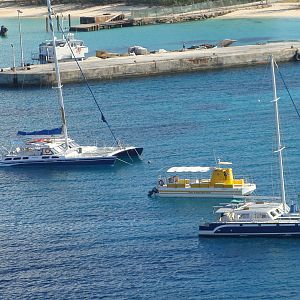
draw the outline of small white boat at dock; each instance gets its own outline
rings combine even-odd
[[[81,40],[75,39],[73,33],[68,33],[65,39],[64,36],[60,39],[55,39],[55,45],[57,60],[60,61],[70,60],[75,58],[80,60],[84,59],[86,54],[88,54],[88,47],[83,44],[85,43]],[[54,57],[53,44],[54,44],[52,40],[47,40],[39,45],[39,53],[32,53],[32,60],[37,60],[41,63],[53,63],[55,59]]]

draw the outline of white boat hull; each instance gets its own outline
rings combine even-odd
[[[20,160],[0,161],[0,167],[18,166],[39,165],[47,165],[51,164],[54,165],[67,164],[93,164],[110,165],[114,165],[116,160],[116,157],[111,156],[113,157],[104,157],[82,158],[67,158],[63,157],[55,158],[50,158],[46,159],[38,158],[34,157],[34,158],[24,160]]]
[[[156,196],[160,197],[171,198],[177,197],[184,198],[224,198],[231,199],[244,198],[244,197],[252,194],[256,188],[256,184],[249,184],[241,188],[176,188],[158,187],[157,190]]]
[[[89,152],[79,153],[78,150],[70,152],[65,155],[38,155],[34,156],[26,155],[26,153],[21,154],[3,156],[0,160],[0,167],[15,166],[39,165],[54,164],[87,164],[114,165],[117,160],[124,161],[128,160],[132,161],[134,158],[138,157],[142,154],[143,148],[132,147],[132,146],[121,148],[111,147],[99,148],[92,146],[84,146],[79,148],[83,151],[87,151],[90,149],[94,152]]]

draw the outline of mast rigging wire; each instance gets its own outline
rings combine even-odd
[[[60,23],[58,25],[59,29],[61,32],[66,41],[74,59],[88,88],[97,107],[101,114],[101,118],[102,122],[106,123],[107,126],[117,145],[117,146],[121,147],[120,143],[116,137],[110,125],[107,121],[99,104],[97,100],[85,75],[79,63],[77,58],[76,58],[74,53],[62,27]],[[52,9],[53,14],[55,15],[55,14]]]
[[[300,120],[300,114],[298,109],[295,103],[287,86],[284,79],[282,74],[276,62],[275,63],[276,67],[283,83],[286,90],[290,98],[290,100],[291,100],[295,110],[296,110],[296,112]]]

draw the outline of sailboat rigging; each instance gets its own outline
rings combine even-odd
[[[199,226],[199,235],[202,236],[288,236],[295,236],[300,237],[300,215],[295,204],[287,205],[285,187],[284,169],[282,153],[285,147],[282,145],[279,112],[278,106],[279,98],[277,95],[275,71],[274,68],[275,63],[273,57],[271,57],[272,87],[273,85],[273,98],[275,117],[276,132],[277,146],[278,162],[280,174],[280,202],[260,201],[233,202],[217,207],[215,213],[219,215],[218,221],[210,223],[206,223]]]
[[[143,147],[127,146],[121,145],[118,141],[105,118],[99,105],[94,97],[96,103],[101,113],[101,120],[106,123],[112,134],[117,144],[116,146],[107,147],[89,146],[81,146],[68,136],[67,120],[65,111],[60,72],[56,51],[56,47],[53,47],[54,61],[56,80],[57,84],[55,88],[57,89],[59,101],[59,106],[61,118],[61,127],[30,132],[24,131],[19,131],[18,136],[29,136],[33,138],[27,140],[21,145],[17,147],[12,151],[8,151],[0,157],[0,166],[12,166],[46,164],[87,164],[114,165],[116,161],[128,158],[132,161],[135,157],[139,158],[143,151]],[[56,46],[56,40],[53,23],[52,14],[51,0],[47,0],[48,15],[49,21],[49,25],[52,37],[52,44]],[[88,86],[90,91],[92,91],[89,85]]]

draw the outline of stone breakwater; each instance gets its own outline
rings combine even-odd
[[[232,9],[225,9],[223,10],[222,10],[211,12],[210,11],[185,15],[171,16],[167,16],[155,18],[138,18],[133,20],[133,26],[144,25],[150,25],[168,23],[176,23],[192,21],[204,20],[217,17],[220,16],[225,15],[234,11],[236,10]]]
[[[173,23],[186,22],[193,21],[204,20],[221,16],[234,12],[238,10],[256,9],[260,9],[272,6],[270,4],[258,2],[250,3],[229,6],[217,7],[209,9],[205,9],[197,11],[189,12],[178,14],[170,14],[158,17],[160,16],[133,18],[132,21],[132,26],[141,25],[149,25],[165,23]]]
[[[79,62],[85,76],[89,80],[104,80],[122,78],[145,76],[150,76],[173,73],[186,72],[193,72],[212,69],[248,66],[251,66],[269,63],[270,55],[273,55],[276,61],[280,62],[295,61],[296,64],[299,59],[298,50],[300,47],[300,41],[290,42],[270,43],[259,45],[235,46],[223,48],[218,48],[161,53],[133,56],[128,56],[103,59],[94,57],[86,59],[85,61]],[[0,85],[4,86],[47,85],[55,83],[55,73],[53,64],[45,65],[33,65],[24,70],[20,69],[13,70],[9,69],[3,69],[0,73]],[[82,76],[75,62],[74,61],[60,63],[62,83],[67,83],[82,82]]]

